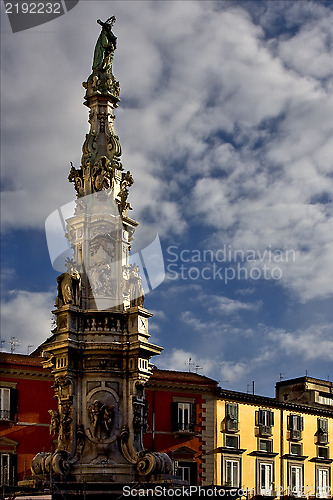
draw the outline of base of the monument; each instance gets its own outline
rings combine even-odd
[[[160,498],[174,496],[174,492],[168,491],[186,487],[184,481],[172,475],[160,475],[155,477],[151,477],[149,482],[130,482],[126,484],[105,482],[83,482],[79,483],[71,482],[56,482],[46,488],[28,488],[28,484],[24,487],[21,483],[21,490],[15,489],[15,499],[44,500],[114,500],[127,497],[131,498],[136,497]]]

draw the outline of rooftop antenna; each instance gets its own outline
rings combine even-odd
[[[27,352],[28,356],[30,353],[30,349],[34,347],[34,345],[30,344],[27,346]]]
[[[17,346],[18,347],[20,345],[20,341],[18,341],[15,337],[11,337],[11,341],[10,339],[9,343],[11,347],[11,354],[13,354]]]
[[[197,364],[195,367],[195,371],[197,374],[199,369],[200,370],[204,369]]]
[[[307,369],[305,373],[306,377],[308,376],[308,371]]]
[[[284,372],[280,372],[279,377],[281,382],[284,378],[284,374],[285,375],[287,374]]]
[[[194,362],[192,362],[192,358],[190,357],[189,356],[188,363],[188,371],[191,372],[191,366],[194,365]]]
[[[1,352],[3,348],[5,343],[7,342],[4,340],[0,340],[0,350]]]

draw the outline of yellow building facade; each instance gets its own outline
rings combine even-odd
[[[301,404],[290,401],[290,399],[298,399],[290,388],[295,386],[285,384],[282,391],[278,389],[277,398],[269,398],[222,389],[217,400],[214,457],[214,483],[228,488],[241,488],[248,497],[258,496],[275,497],[282,496],[328,498],[332,497],[332,451],[330,447],[330,431],[333,432],[333,399],[329,391],[322,397],[325,403],[317,403],[313,394],[311,403]]]

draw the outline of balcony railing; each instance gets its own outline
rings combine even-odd
[[[272,436],[272,428],[273,427],[269,426],[260,425],[259,428],[259,432],[261,436]]]
[[[10,420],[10,410],[0,410],[0,420]]]

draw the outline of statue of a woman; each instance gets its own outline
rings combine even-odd
[[[102,27],[102,31],[100,34],[95,47],[92,69],[95,74],[101,71],[112,73],[112,66],[114,51],[116,48],[116,42],[117,38],[112,32],[112,26],[115,21],[115,17],[111,16],[104,24],[99,18],[97,21]]]

